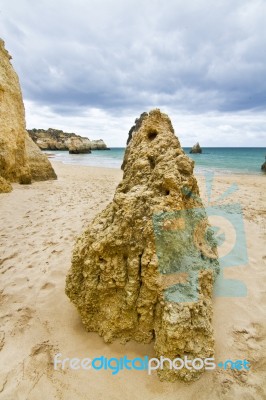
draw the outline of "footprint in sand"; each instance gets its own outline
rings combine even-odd
[[[247,326],[243,328],[235,328],[232,335],[235,342],[235,347],[239,349],[245,355],[245,359],[247,359],[250,363],[250,371],[233,371],[234,378],[241,383],[247,382],[251,386],[261,394],[261,390],[260,385],[258,385],[259,380],[263,381],[262,375],[264,374],[265,368],[265,360],[263,356],[263,349],[265,346],[266,331],[265,327],[261,324],[257,322],[252,322]],[[256,376],[256,383],[254,383],[254,373]]]
[[[14,258],[18,256],[19,254],[20,253],[16,252],[7,257],[3,259],[0,259],[0,266],[6,261],[7,261]]]
[[[29,327],[31,319],[32,319],[35,312],[36,311],[28,307],[24,307],[26,308],[21,308],[17,309],[17,314],[18,312],[19,316],[10,334],[11,336],[15,336],[18,334],[22,334],[25,330],[25,329]]]
[[[49,282],[45,283],[41,288],[41,290],[45,290],[54,289],[55,287],[55,285],[53,283]]]
[[[54,250],[50,253],[53,254],[60,254],[64,251],[62,250]]]
[[[8,267],[7,268],[2,270],[1,273],[2,274],[4,274],[10,270],[11,269],[16,267],[12,265]]]
[[[30,354],[22,360],[18,365],[2,378],[2,383],[0,380],[0,389],[1,395],[6,396],[2,399],[13,399],[21,398],[21,393],[23,393],[26,399],[30,399],[41,398],[38,396],[41,392],[46,393],[47,386],[49,389],[50,398],[58,398],[58,389],[54,389],[50,382],[55,381],[55,376],[53,364],[53,356],[60,351],[57,348],[46,341],[32,347]],[[61,374],[59,370],[57,374]],[[57,386],[60,386],[60,381]]]

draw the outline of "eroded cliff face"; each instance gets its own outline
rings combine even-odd
[[[86,137],[82,137],[73,133],[64,132],[64,131],[52,128],[47,129],[49,130],[39,129],[34,129],[28,130],[29,135],[38,146],[42,150],[69,150],[70,153],[90,153],[90,150],[106,150],[107,147],[103,140],[90,140]]]
[[[24,109],[20,87],[18,78],[10,62],[11,58],[4,46],[4,42],[0,38],[0,175],[5,179],[12,182],[18,181],[25,182],[31,181],[30,171],[25,152],[25,122]]]
[[[188,355],[189,359],[211,357],[214,351],[214,344],[212,322],[212,289],[214,277],[218,269],[216,248],[210,233],[205,241],[201,235],[208,226],[205,212],[202,205],[196,180],[193,174],[194,162],[185,155],[176,136],[169,118],[158,110],[143,114],[131,131],[123,165],[124,172],[123,179],[117,188],[112,202],[91,223],[77,242],[73,253],[72,266],[66,280],[66,293],[79,311],[83,324],[88,331],[98,332],[107,343],[119,338],[123,342],[133,339],[139,342],[148,343],[154,339],[156,357],[183,358]],[[202,371],[183,369],[170,371],[166,362],[164,368],[158,371],[160,378],[170,381],[180,378],[187,381],[197,378]]]
[[[8,182],[18,182],[26,184],[31,183],[32,178],[30,165],[27,155],[25,142],[27,135],[25,127],[25,116],[23,100],[18,77],[10,61],[11,57],[4,46],[4,42],[0,38],[0,176]],[[49,162],[51,174],[48,174],[45,179],[54,179],[55,175],[48,159],[43,163],[47,166]],[[7,191],[4,189],[11,185],[0,185],[0,191]],[[40,159],[39,165],[42,169],[42,163]]]

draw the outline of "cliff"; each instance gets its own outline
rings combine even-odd
[[[201,154],[202,152],[202,150],[199,144],[200,143],[196,143],[192,148],[190,151],[191,154]]]
[[[79,136],[74,133],[70,133],[64,132],[61,130],[50,128],[48,130],[40,129],[36,129],[28,130],[29,135],[38,146],[42,150],[67,150],[71,153],[90,153],[91,149],[94,150],[106,150],[107,147],[103,140],[97,140],[91,141],[86,137]]]
[[[123,179],[116,189],[113,200],[89,225],[85,231],[77,240],[72,257],[72,265],[66,280],[66,293],[78,310],[85,328],[102,336],[105,342],[111,342],[118,338],[123,342],[133,339],[139,342],[148,343],[154,340],[154,346],[157,357],[163,356],[171,359],[188,357],[190,359],[212,357],[214,352],[214,343],[212,323],[212,293],[213,281],[218,270],[216,246],[209,228],[205,211],[200,200],[197,182],[193,174],[194,162],[185,155],[175,134],[170,119],[158,110],[154,110],[141,116],[131,133],[123,164]],[[157,371],[161,379],[171,381],[182,379],[186,381],[196,379],[203,371],[186,369],[170,370],[166,362],[164,368]]]
[[[11,57],[4,46],[4,42],[0,38],[0,174],[1,178],[0,191],[9,191],[11,187],[8,182],[30,183],[34,178],[31,173],[31,169],[25,143],[28,135],[25,128],[25,113],[21,90],[18,77],[10,61]],[[40,158],[39,166],[40,170],[43,166],[44,162],[50,172],[47,174],[45,179],[55,179],[55,174],[48,159],[43,162]],[[42,175],[41,171],[36,170],[35,177],[39,174]],[[37,152],[35,157],[38,157]]]

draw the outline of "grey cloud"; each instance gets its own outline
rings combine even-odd
[[[186,2],[177,0],[161,1],[121,1],[117,0],[93,1],[78,0],[74,1],[10,1],[1,6],[0,22],[3,27],[3,36],[14,58],[14,64],[19,74],[25,98],[41,105],[49,104],[54,111],[60,113],[76,112],[78,108],[97,107],[118,115],[126,109],[137,110],[161,105],[194,113],[212,111],[233,111],[265,108],[266,72],[265,66],[266,56],[264,52],[266,33],[262,15],[266,10],[265,2],[258,0],[252,2],[244,0],[208,2],[203,0]]]

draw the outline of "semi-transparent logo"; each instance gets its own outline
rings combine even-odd
[[[170,285],[164,290],[166,300],[174,302],[194,302],[198,300],[198,286],[199,270],[213,270],[216,277],[214,289],[214,295],[224,297],[244,297],[248,293],[245,284],[239,279],[225,279],[224,274],[224,268],[246,265],[248,260],[242,209],[239,203],[231,202],[229,197],[238,189],[236,183],[231,186],[215,200],[211,202],[214,174],[207,174],[206,181],[207,204],[201,207],[154,214],[153,219],[157,257],[158,257],[159,272],[164,276],[173,277],[173,281],[178,280],[178,283]],[[184,188],[184,194],[197,198],[195,194]],[[216,247],[218,251],[218,257],[217,256]]]

